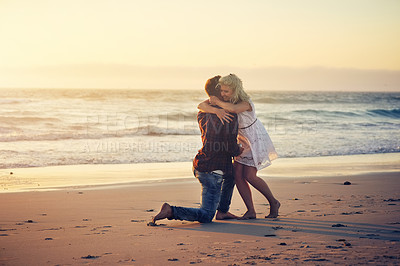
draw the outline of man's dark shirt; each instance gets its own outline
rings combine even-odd
[[[232,165],[232,157],[240,155],[240,149],[237,143],[238,125],[237,116],[235,113],[233,119],[230,123],[225,122],[223,125],[219,118],[214,114],[199,112],[197,116],[198,121],[201,132],[201,136],[203,145],[194,159],[193,165],[196,170],[200,172],[210,172],[216,170],[221,170],[225,173],[232,173],[233,168]]]

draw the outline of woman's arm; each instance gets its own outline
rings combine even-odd
[[[201,111],[207,113],[212,113],[216,114],[216,110],[219,108],[216,108],[210,105],[209,99],[207,99],[205,100],[198,105],[197,108]]]
[[[207,113],[212,113],[217,115],[223,125],[225,121],[228,123],[232,121],[232,119],[233,115],[229,113],[223,109],[221,109],[214,107],[209,104],[209,100],[207,99],[199,104],[197,108],[201,111]]]
[[[237,104],[235,104],[228,102],[221,101],[218,97],[212,96],[210,98],[212,104],[218,105],[219,106],[225,110],[229,111],[230,112],[238,114],[239,113],[246,111],[251,111],[252,109],[251,105],[247,102],[245,102],[243,101]]]

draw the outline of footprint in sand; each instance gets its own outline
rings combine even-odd
[[[86,256],[80,257],[83,259],[96,259],[102,256],[98,256],[88,255]]]

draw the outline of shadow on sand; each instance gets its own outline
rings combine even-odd
[[[300,232],[310,234],[331,235],[337,237],[347,237],[362,238],[395,241],[400,241],[400,226],[381,225],[362,223],[358,223],[330,221],[318,221],[305,219],[285,218],[279,218],[277,219],[260,219],[240,221],[241,220],[231,220],[217,221],[207,224],[201,224],[195,223],[173,226],[174,229],[189,230],[211,232],[236,234],[253,236],[266,237],[282,236],[286,235],[290,232]]]

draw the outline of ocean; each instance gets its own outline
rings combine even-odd
[[[64,165],[99,164],[128,164],[158,162],[182,162],[191,161],[201,146],[200,132],[196,120],[198,103],[206,99],[205,91],[147,90],[31,89],[9,90],[2,89],[0,95],[0,169]],[[281,158],[288,158],[400,152],[400,93],[360,92],[284,92],[248,91],[255,105],[257,116],[266,128]]]

